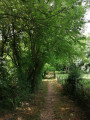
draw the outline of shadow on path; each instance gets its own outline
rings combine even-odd
[[[86,113],[73,102],[75,101],[72,101],[72,100],[67,97],[69,96],[64,96],[62,93],[62,87],[61,85],[57,83],[57,81],[53,79],[49,80],[48,79],[45,81],[48,81],[48,93],[46,97],[46,103],[45,107],[42,112],[41,115],[41,120],[89,120],[85,114]]]

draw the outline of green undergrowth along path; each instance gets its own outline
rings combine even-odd
[[[73,101],[75,100],[73,100],[69,97],[65,95],[64,96],[63,89],[63,88],[61,84],[58,84],[57,82],[53,85],[56,93],[56,97],[57,95],[55,102],[56,102],[55,105],[55,111],[54,109],[55,116],[55,120],[89,120],[90,118],[89,114],[90,112],[88,112],[88,118],[87,115],[86,111],[85,111],[79,107],[80,106]]]
[[[23,101],[22,105],[21,107],[17,107],[15,111],[11,113],[5,112],[4,113],[0,115],[0,120],[90,120],[89,115],[89,109],[88,112],[88,118],[86,112],[86,111],[80,108],[78,104],[77,104],[69,97],[63,94],[63,89],[62,85],[57,82],[57,80],[53,79],[44,79],[42,84],[43,86],[41,90],[39,90],[37,94],[32,94],[30,97],[29,101]]]
[[[8,112],[4,110],[4,112],[0,114],[0,120],[40,120],[40,114],[42,110],[43,106],[44,108],[45,101],[45,97],[47,93],[47,90],[48,86],[47,81],[44,81],[42,84],[42,89],[40,89],[37,93],[33,94],[31,94],[29,100],[27,101],[23,101],[21,106],[20,107],[16,107],[16,110],[12,112]]]

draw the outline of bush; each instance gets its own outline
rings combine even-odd
[[[68,79],[67,79],[65,87],[66,87],[69,94],[74,95],[76,94],[77,86],[79,82],[81,79],[81,72],[79,68],[74,64],[72,65],[71,65]]]

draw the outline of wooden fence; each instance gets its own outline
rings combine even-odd
[[[79,83],[77,86],[76,90],[80,92],[79,93],[83,96],[87,97],[88,95],[90,98],[90,88],[88,86],[88,88],[84,86],[86,85]],[[57,76],[56,78],[58,82],[62,84],[63,85],[64,85],[67,79],[67,77],[61,76]],[[90,84],[90,82],[86,83],[84,84]]]
[[[87,96],[89,96],[90,98],[90,88],[88,87],[89,88],[85,87],[85,85],[79,83],[77,87],[77,90],[79,90],[81,94],[82,95],[86,97]],[[85,84],[90,84],[90,82],[88,83]]]

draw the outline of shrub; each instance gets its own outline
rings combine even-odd
[[[79,82],[81,79],[81,72],[79,68],[74,64],[72,64],[70,68],[69,76],[66,82],[65,88],[66,86],[67,88],[67,90],[69,94],[74,95],[75,95],[77,88],[77,86]]]

